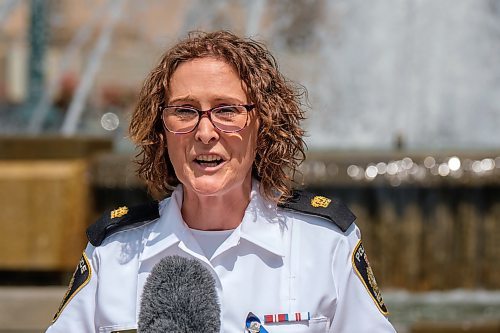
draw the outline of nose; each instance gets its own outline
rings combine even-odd
[[[209,144],[210,142],[218,140],[219,136],[219,134],[210,120],[207,115],[203,115],[200,120],[199,124],[195,130],[195,139],[200,141],[205,144]]]

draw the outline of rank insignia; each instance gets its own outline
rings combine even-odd
[[[300,190],[294,190],[291,197],[287,199],[283,202],[278,204],[279,207],[288,210],[298,211],[310,215],[312,215],[327,219],[339,227],[341,231],[346,232],[356,218],[354,214],[339,200],[335,198],[331,199],[324,196],[314,194]]]
[[[371,267],[370,266],[366,252],[360,239],[353,252],[352,259],[353,267],[356,273],[359,277],[373,300],[383,315],[388,315],[388,311],[385,305],[383,300],[382,295],[379,289],[374,275]]]
[[[147,203],[132,207],[123,206],[116,209],[107,211],[93,224],[87,228],[86,233],[90,243],[95,246],[100,246],[106,237],[123,230],[142,225],[155,221],[159,218],[159,209],[158,202],[152,201]]]
[[[315,196],[315,197],[311,199],[311,206],[316,207],[318,207],[327,208],[331,201],[332,200],[323,196]]]
[[[88,259],[85,253],[83,253],[81,258],[70,281],[67,292],[64,296],[58,310],[54,316],[53,321],[54,323],[66,306],[77,293],[90,281],[91,275],[91,267],[89,263]]]
[[[123,216],[127,214],[128,212],[128,207],[124,206],[123,206],[111,211],[110,215],[111,219],[118,218]]]

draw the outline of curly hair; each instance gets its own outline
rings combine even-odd
[[[132,115],[129,131],[131,139],[138,147],[137,161],[139,177],[145,180],[150,191],[160,197],[168,194],[179,182],[167,152],[165,135],[160,110],[168,101],[170,79],[179,65],[193,59],[211,57],[222,60],[234,67],[247,88],[248,99],[255,105],[260,122],[257,140],[256,156],[252,168],[252,175],[261,182],[261,192],[268,199],[278,202],[282,202],[291,196],[293,180],[299,166],[305,158],[305,144],[303,140],[304,131],[299,123],[305,118],[303,108],[307,99],[307,92],[305,88],[288,80],[279,72],[276,60],[262,43],[248,38],[241,38],[227,31],[210,32],[192,32],[183,40],[176,44],[163,55],[158,65],[151,71],[141,90],[138,103]]]

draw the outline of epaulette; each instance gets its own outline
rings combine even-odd
[[[153,201],[148,203],[131,207],[123,206],[113,210],[110,210],[105,213],[93,224],[87,228],[86,234],[90,243],[95,246],[100,246],[106,237],[119,231],[130,229],[141,225],[155,219],[159,218],[159,205],[157,201]]]
[[[336,224],[344,233],[356,219],[356,216],[350,211],[348,207],[339,200],[334,198],[329,198],[317,195],[301,190],[295,190],[292,195],[292,197],[283,203],[280,203],[278,206],[283,208],[297,211],[312,215],[320,216],[329,220]]]

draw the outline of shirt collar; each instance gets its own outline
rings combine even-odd
[[[284,234],[286,227],[284,216],[280,215],[276,203],[265,199],[260,192],[260,184],[257,180],[253,180],[250,202],[245,212],[242,222],[239,227],[240,231],[240,237],[270,252],[283,257],[285,252]]]
[[[184,239],[189,231],[182,217],[181,212],[182,201],[183,195],[182,190],[182,186],[177,186],[170,197],[160,202],[160,217],[157,223],[154,224],[145,242],[144,250],[141,256],[141,260],[145,260],[152,257]]]
[[[283,257],[285,252],[284,236],[283,234],[286,227],[284,219],[278,212],[276,204],[265,199],[260,193],[260,185],[257,180],[253,180],[250,198],[250,202],[246,209],[242,222],[235,230],[225,243],[227,244],[216,251],[216,254],[223,252],[229,248],[238,244],[239,238],[242,238],[276,255]],[[163,200],[160,204],[160,217],[158,222],[153,225],[146,241],[145,247],[141,257],[142,261],[152,257],[170,247],[181,242],[188,246],[192,243],[193,239],[188,227],[182,218],[181,211],[183,196],[183,192],[182,185],[178,185],[170,198]]]

